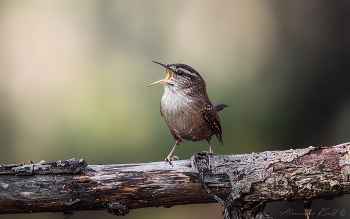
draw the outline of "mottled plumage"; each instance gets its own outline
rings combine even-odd
[[[205,82],[198,72],[191,67],[184,64],[171,64],[167,65],[156,62],[166,68],[168,74],[166,78],[149,85],[150,86],[159,83],[164,83],[164,87],[165,91],[160,104],[160,111],[166,122],[175,140],[175,146],[166,159],[169,163],[177,157],[171,157],[172,153],[178,145],[182,143],[182,139],[193,141],[200,141],[206,139],[209,144],[209,153],[212,153],[210,142],[211,136],[215,134],[222,145],[222,131],[219,117],[217,112],[228,106],[227,104],[220,104],[213,106],[207,94]]]

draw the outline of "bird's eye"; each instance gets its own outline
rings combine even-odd
[[[184,75],[184,71],[180,70],[176,73],[180,76],[183,75]]]

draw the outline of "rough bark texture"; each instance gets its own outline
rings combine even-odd
[[[175,161],[173,167],[164,162],[111,165],[89,165],[83,160],[73,159],[46,164],[40,163],[20,166],[16,165],[0,165],[0,213],[57,212],[64,212],[107,209],[111,214],[122,215],[128,213],[130,209],[161,206],[168,207],[181,204],[206,203],[219,201],[225,208],[225,218],[271,218],[262,211],[267,202],[286,200],[304,202],[307,210],[311,208],[311,200],[321,198],[334,198],[350,193],[349,173],[350,169],[350,143],[347,143],[327,148],[321,147],[282,151],[271,151],[243,155],[211,156],[204,154],[194,155],[191,160]]]

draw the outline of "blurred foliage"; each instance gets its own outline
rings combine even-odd
[[[162,85],[146,88],[151,83],[165,76],[165,71],[150,61],[154,60],[166,63],[185,63],[196,69],[206,79],[209,96],[214,104],[224,102],[231,106],[220,112],[223,130],[224,147],[213,139],[213,149],[216,154],[235,154],[323,145],[328,146],[349,141],[350,113],[349,64],[350,50],[348,12],[349,2],[244,1],[103,1],[83,0],[71,1],[19,0],[9,1],[0,1],[0,163],[17,163],[31,159],[37,162],[44,160],[48,162],[76,157],[81,158],[92,164],[147,162],[163,160],[172,148],[174,141],[159,111],[159,104],[163,91]],[[222,207],[218,204],[204,205],[178,206],[170,209],[149,209],[132,211],[126,218],[221,218]],[[193,154],[207,149],[206,141],[197,143],[185,142],[173,153],[183,159],[188,159]],[[35,214],[31,215],[6,215],[1,218],[62,218],[62,214]],[[114,217],[104,212],[77,212],[72,218]],[[326,206],[335,206],[341,202],[336,199]]]

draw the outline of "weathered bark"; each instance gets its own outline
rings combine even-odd
[[[131,209],[150,207],[181,205],[185,204],[219,202],[224,205],[227,218],[270,218],[262,211],[267,202],[286,200],[304,202],[308,210],[312,199],[339,197],[350,192],[349,172],[350,168],[350,143],[346,143],[328,148],[321,147],[282,151],[271,151],[242,155],[213,156],[203,155],[194,155],[191,160],[175,161],[173,167],[164,162],[111,165],[89,165],[83,160],[73,159],[46,164],[40,163],[21,166],[15,165],[0,165],[0,213],[57,212],[64,212],[107,209],[111,213],[118,215],[124,215]]]

